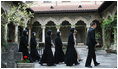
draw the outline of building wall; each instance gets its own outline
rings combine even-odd
[[[74,13],[70,14],[35,14],[33,20],[33,24],[36,20],[37,21],[42,25],[48,24],[47,23],[48,21],[52,21],[57,25],[61,24],[64,20],[68,21],[71,25],[75,25],[77,22],[78,21],[82,20],[83,21],[88,25],[90,25],[90,24],[93,20],[97,20],[101,22],[102,19],[100,17],[98,13]]]
[[[78,21],[83,21],[81,22],[85,23],[85,27],[83,26],[84,27],[79,27],[75,28],[78,30],[77,39],[78,37],[77,42],[80,43],[84,43],[85,45],[86,40],[87,30],[89,29],[90,25],[91,22],[95,20],[96,20],[100,23],[101,23],[101,19],[102,20],[98,13],[67,13],[63,14],[35,14],[33,20],[32,24],[37,21],[40,25],[41,23],[41,26],[45,26],[49,21],[51,21],[56,25],[56,28],[55,29],[58,30],[58,27],[57,26],[63,24],[61,23],[66,24],[67,21],[69,23],[66,25],[70,25],[72,26],[63,28],[59,27],[59,29],[62,33],[62,40],[63,42],[67,42],[68,34],[71,27],[76,27],[74,26],[75,24],[76,26],[77,22],[82,23]],[[54,29],[52,30],[54,31]],[[55,31],[54,33],[56,33]],[[42,39],[44,39],[43,37]],[[46,34],[46,31],[45,32]],[[65,33],[67,34],[64,34]]]

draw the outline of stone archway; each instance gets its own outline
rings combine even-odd
[[[7,33],[8,37],[7,35],[8,40],[12,40],[14,43],[15,39],[15,35],[16,37],[15,32],[15,26],[12,22],[8,24],[8,35]]]
[[[85,45],[86,39],[86,31],[87,33],[86,27],[86,23],[85,25],[84,21],[80,21],[82,20],[78,21],[75,25],[77,25],[75,27],[77,31],[76,37],[77,41],[77,43],[84,43]]]
[[[48,21],[46,25],[45,24],[46,28],[46,29],[45,33],[46,31],[46,35],[48,30],[52,30],[52,36],[51,37],[53,41],[53,43],[56,35],[57,29],[56,31],[56,26],[53,21]]]
[[[63,42],[67,42],[68,41],[68,37],[71,26],[71,24],[67,21],[63,21],[61,25],[60,29],[62,36],[61,35],[62,41]]]
[[[18,43],[20,40],[21,35],[22,36],[23,31],[23,27],[22,26],[18,26]]]
[[[41,43],[42,39],[42,31],[41,24],[37,21],[36,21],[32,24],[32,28],[31,32],[36,32],[36,37]]]

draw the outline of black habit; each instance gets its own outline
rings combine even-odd
[[[28,43],[28,38],[26,33],[28,32],[25,30],[24,30],[22,35],[20,39],[19,52],[22,52],[23,54],[23,56],[28,56],[28,47],[27,49]]]
[[[74,33],[74,29],[76,28],[71,28],[68,39],[68,43],[67,48],[65,59],[65,64],[68,66],[72,66],[74,63],[75,65],[78,64],[77,59],[77,53],[74,46],[75,45],[73,33]]]
[[[40,56],[38,53],[38,52],[36,48],[37,44],[34,34],[36,33],[34,32],[33,31],[30,42],[30,46],[31,50],[30,49],[30,54],[33,60],[33,61],[38,60],[39,62]]]
[[[29,54],[27,46],[28,46],[28,38],[26,32],[27,34],[27,30],[24,30],[22,35],[20,39],[19,52],[22,52],[23,54],[23,56],[29,56],[27,57],[31,60],[29,61],[32,62],[32,59],[30,55]]]
[[[91,62],[93,58],[94,64],[98,63],[96,61],[95,47],[95,43],[96,45],[97,43],[95,39],[95,30],[93,28],[89,28],[87,36],[87,43],[86,43],[88,47],[88,54],[85,66],[91,66]]]
[[[55,56],[55,63],[58,64],[59,62],[63,62],[64,60],[64,53],[62,47],[63,46],[60,36],[60,32],[57,32],[55,40],[55,53],[54,58]]]
[[[42,58],[41,59],[40,63],[42,66],[44,62],[45,63],[49,66],[55,65],[53,64],[55,63],[53,53],[51,47],[52,47],[51,38],[51,32],[53,31],[50,30],[49,29],[45,38],[45,48],[43,52]]]

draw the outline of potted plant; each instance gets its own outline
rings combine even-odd
[[[28,57],[29,56],[24,56],[22,60],[23,61],[17,61],[16,64],[17,62],[17,67],[20,68],[34,68],[34,63],[30,63],[30,61]]]

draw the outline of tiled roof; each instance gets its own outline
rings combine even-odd
[[[94,4],[95,5],[87,4],[86,5],[82,5],[81,4],[82,8],[77,8],[80,6],[78,5],[66,5],[60,6],[62,5],[58,6],[53,6],[53,9],[49,8],[52,6],[40,6],[30,7],[31,10],[35,12],[44,12],[57,11],[78,11],[91,10],[97,10],[98,9],[100,5],[96,5]]]

